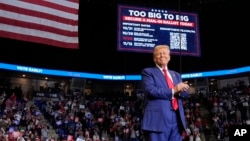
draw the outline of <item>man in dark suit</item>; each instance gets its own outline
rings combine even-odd
[[[187,98],[189,93],[188,92],[189,86],[187,82],[183,82],[179,73],[168,69],[168,64],[170,60],[170,50],[169,46],[165,45],[158,45],[154,48],[153,55],[153,59],[156,65],[155,67],[148,68],[142,69],[142,88],[144,92],[145,96],[145,105],[144,114],[142,120],[142,129],[145,136],[146,141],[182,141],[182,133],[186,128],[186,124],[183,105],[182,103],[182,99]],[[172,103],[174,99],[177,100],[177,104],[178,108],[174,110]],[[173,82],[170,85],[166,80],[166,75],[170,76],[170,80]],[[165,73],[163,69],[167,70]]]

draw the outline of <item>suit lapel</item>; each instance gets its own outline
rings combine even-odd
[[[157,67],[155,67],[154,70],[156,73],[155,72],[156,76],[157,78],[158,76],[158,81],[159,79],[162,83],[163,84],[167,87],[167,85],[163,72]]]

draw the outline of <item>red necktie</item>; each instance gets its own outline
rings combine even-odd
[[[173,88],[174,86],[174,85],[170,77],[168,76],[167,71],[165,68],[163,70],[165,78],[169,87],[169,88]],[[178,109],[178,105],[177,98],[174,97],[174,99],[172,99],[172,105],[174,110],[177,110]]]

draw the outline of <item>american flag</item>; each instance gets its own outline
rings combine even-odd
[[[73,49],[79,49],[78,26],[78,20],[79,0],[0,0],[0,37],[8,38],[25,41],[38,43],[45,44],[53,46],[58,47]]]

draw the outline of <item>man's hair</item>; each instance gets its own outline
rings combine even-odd
[[[160,45],[156,45],[153,50],[153,57],[154,55],[156,50],[160,49],[161,48],[165,48],[169,50],[170,52],[170,47],[168,45],[162,44]]]

